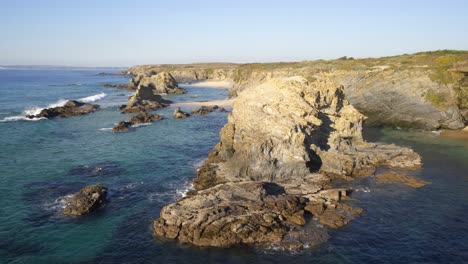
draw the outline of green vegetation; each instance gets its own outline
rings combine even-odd
[[[425,99],[430,102],[431,102],[431,104],[437,107],[444,107],[446,102],[445,103],[444,97],[432,91],[428,91],[425,96]]]

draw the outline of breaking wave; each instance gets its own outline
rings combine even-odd
[[[84,102],[85,103],[89,103],[97,101],[102,99],[108,94],[104,93],[100,93],[95,95],[94,95],[78,99],[78,101]]]

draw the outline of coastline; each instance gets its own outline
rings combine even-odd
[[[217,89],[229,89],[233,87],[233,83],[229,81],[206,80],[205,80],[203,81],[199,81],[191,83],[182,83],[180,84],[181,86],[196,87],[210,88]]]

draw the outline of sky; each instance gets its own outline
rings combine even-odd
[[[210,62],[251,62],[296,61],[337,58],[342,56],[363,57],[377,57],[432,50],[447,49],[468,50],[468,0],[404,0],[319,0],[285,0],[281,1],[245,0],[199,0],[195,1],[169,0],[160,1],[156,0],[82,0],[78,1],[60,0],[0,0],[0,65],[56,65],[79,66],[128,66],[144,64]]]

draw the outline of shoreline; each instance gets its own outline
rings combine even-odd
[[[223,100],[204,101],[196,102],[186,102],[174,103],[169,106],[172,107],[182,107],[201,106],[211,106],[216,105],[222,107],[232,107],[232,105],[234,101],[234,99],[227,99]]]
[[[233,87],[233,83],[229,81],[206,80],[205,80],[203,81],[198,81],[191,83],[180,83],[181,86],[196,87],[210,88],[217,89],[229,89]]]

